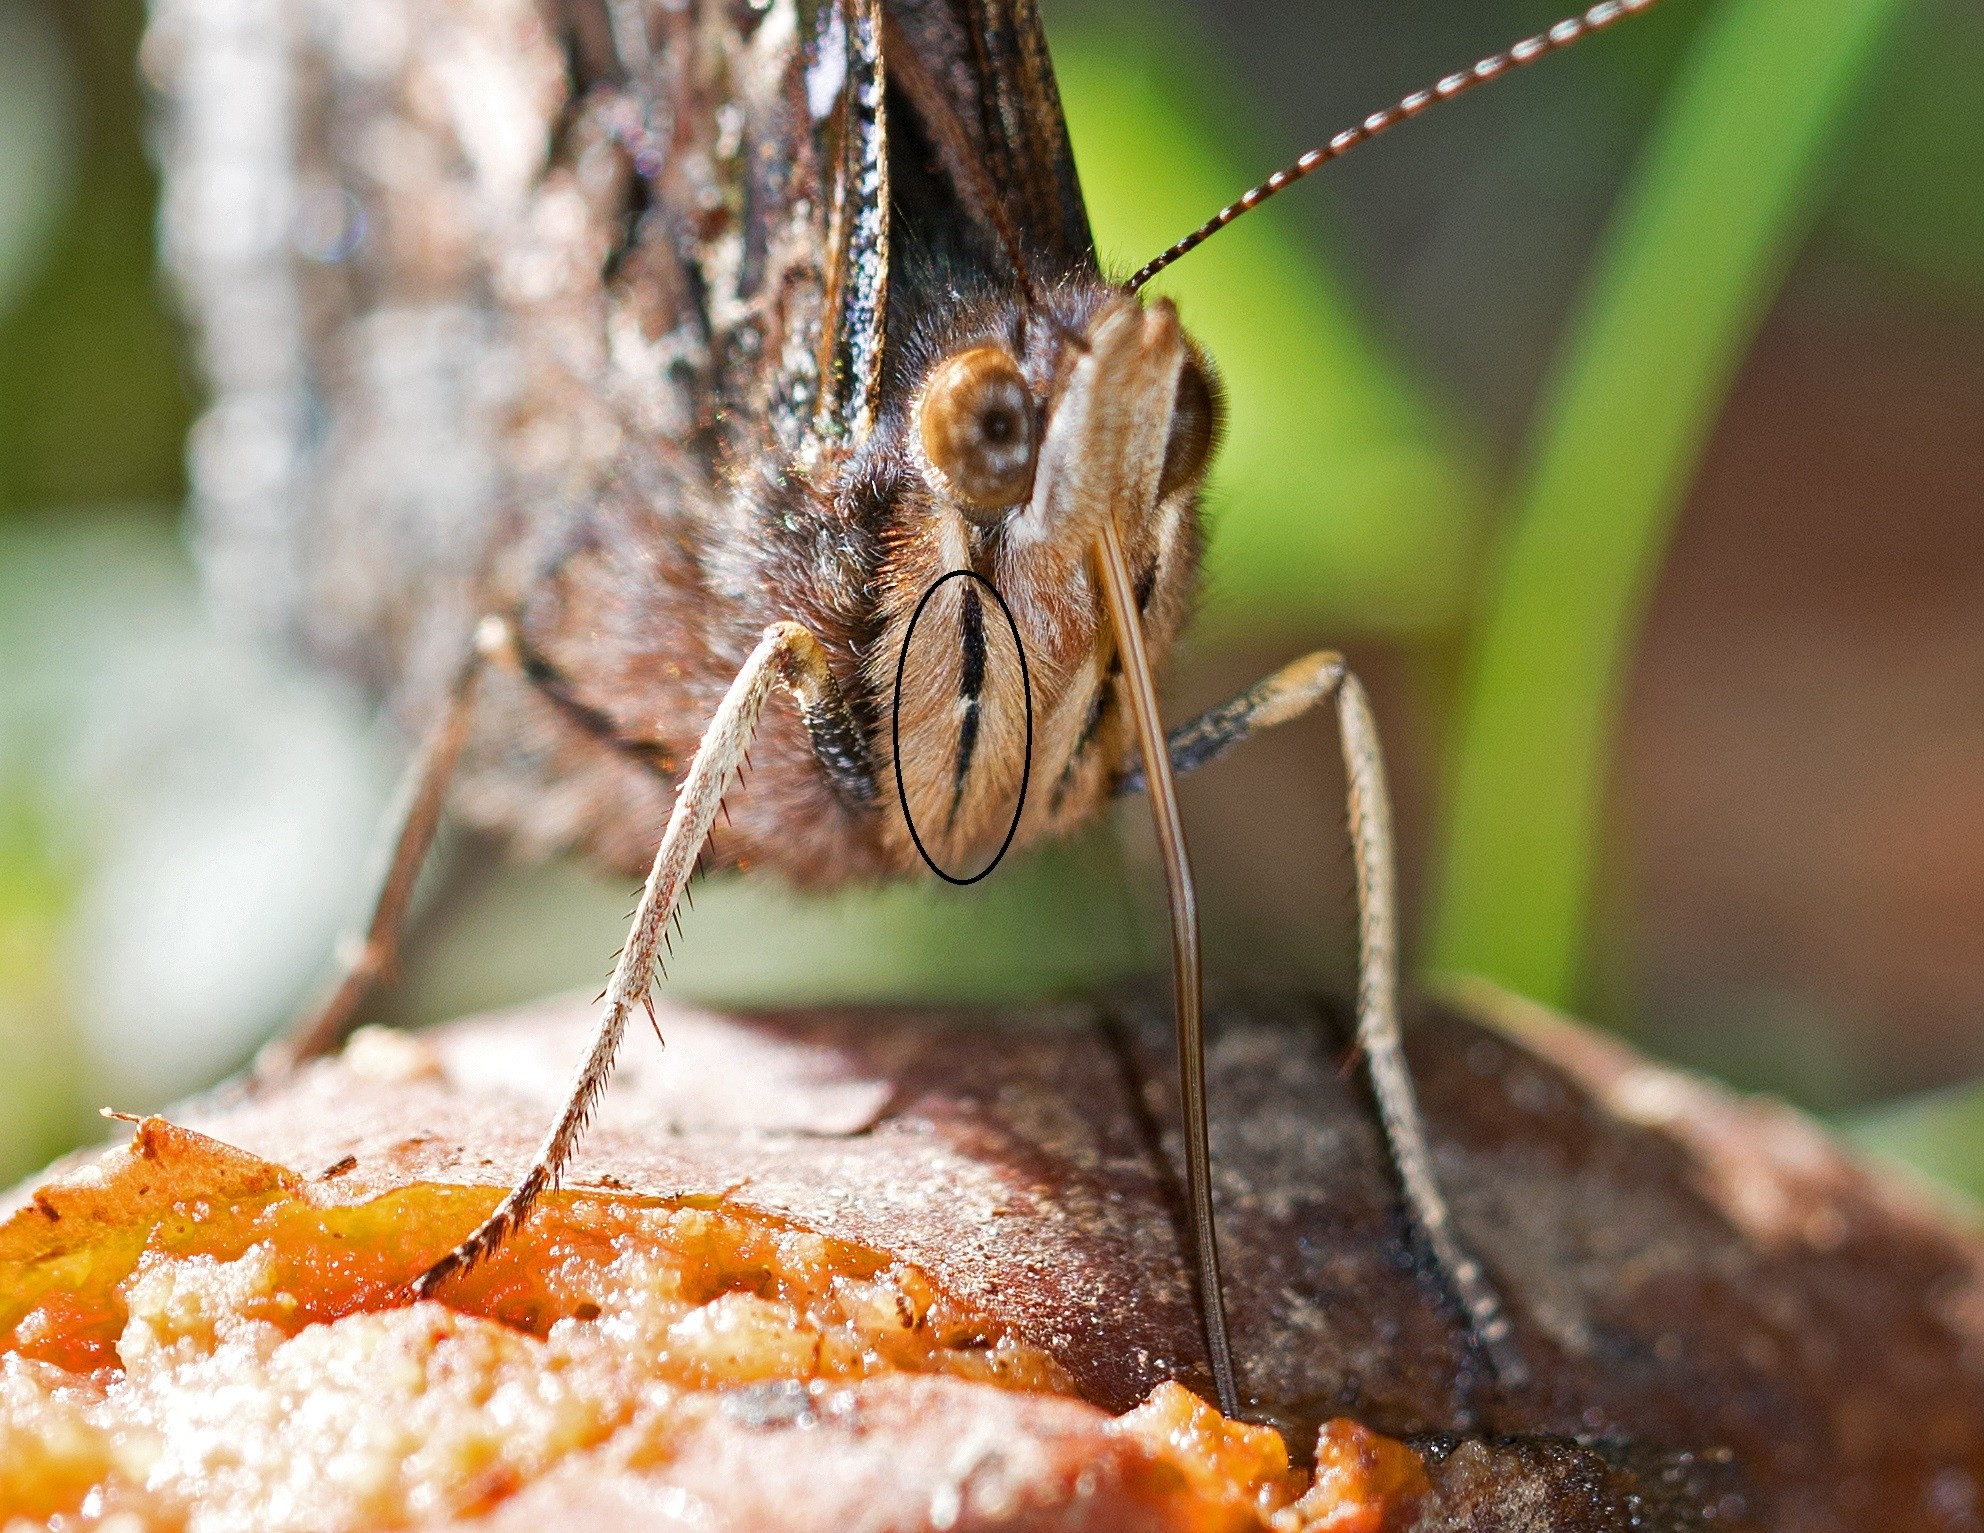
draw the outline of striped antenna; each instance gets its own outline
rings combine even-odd
[[[1657,0],[1604,0],[1584,11],[1475,64],[1472,68],[1448,75],[1431,88],[1417,91],[1334,136],[1328,143],[1306,153],[1239,198],[1137,271],[1126,286],[1131,293],[1230,223],[1348,150],[1419,114],[1435,103],[1451,100],[1488,81],[1561,50],[1632,15],[1650,8]]]

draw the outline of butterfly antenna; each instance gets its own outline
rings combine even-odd
[[[1200,941],[1194,888],[1180,810],[1131,576],[1114,521],[1106,518],[1095,548],[1095,563],[1122,662],[1122,690],[1136,731],[1166,876],[1174,963],[1176,1033],[1187,1172],[1186,1185],[1206,1343],[1220,1411],[1229,1417],[1239,1417],[1240,1403],[1226,1319],[1212,1198],[1205,1064]]]
[[[1411,93],[1392,106],[1373,114],[1282,168],[1145,265],[1131,277],[1126,287],[1132,293],[1236,219],[1332,160],[1437,103],[1451,100],[1481,85],[1575,43],[1655,4],[1657,0],[1603,0],[1590,8],[1438,82],[1435,86]]]

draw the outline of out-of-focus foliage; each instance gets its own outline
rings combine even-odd
[[[0,1072],[0,1179],[8,1179],[73,1143],[81,1127],[75,1114],[81,1071],[66,1010],[66,988],[56,960],[76,897],[78,872],[73,859],[52,843],[57,821],[40,800],[38,781],[23,770],[0,761],[0,1058],[8,1062]]]
[[[1843,1127],[1859,1145],[1908,1165],[1984,1205],[1984,1086],[1973,1085],[1934,1093],[1875,1112],[1863,1113],[1844,1121]]]
[[[0,143],[6,150],[0,157],[0,315],[5,315],[41,263],[47,242],[70,192],[74,153],[71,77],[61,40],[43,12],[19,3],[0,4]]]
[[[1338,279],[1291,231],[1282,205],[1272,204],[1228,229],[1152,284],[1178,302],[1183,319],[1217,363],[1225,385],[1227,434],[1208,493],[1214,519],[1207,620],[1230,633],[1321,621],[1368,633],[1426,632],[1454,624],[1462,610],[1488,488],[1481,453],[1379,347]],[[1246,175],[1223,145],[1240,135],[1249,110],[1244,89],[1201,60],[1162,7],[1139,12],[1136,26],[1073,28],[1057,40],[1057,68],[1097,239],[1107,264],[1128,273],[1246,187]]]
[[[1897,272],[1919,275],[1945,293],[1984,307],[1984,7],[1965,0],[1936,0],[1913,7],[1885,89],[1870,105],[1848,151],[1831,223],[1853,244]]]
[[[182,444],[190,409],[173,325],[152,263],[155,176],[144,152],[134,59],[143,16],[141,0],[0,0],[0,183],[33,174],[42,156],[34,149],[51,121],[73,121],[68,139],[39,178],[61,208],[60,216],[9,276],[0,266],[0,511],[107,501],[173,503],[183,491]],[[9,252],[5,231],[0,231],[0,264]],[[16,55],[11,42],[41,40]]]
[[[677,999],[746,1006],[851,1003],[982,1004],[1079,996],[1150,971],[1157,957],[1145,937],[1151,918],[1135,904],[1144,879],[1127,876],[1119,849],[1106,830],[1039,853],[1000,876],[932,899],[929,887],[911,881],[868,886],[810,899],[758,880],[723,874],[697,883],[684,934],[665,958],[668,992]],[[404,986],[384,1001],[382,1020],[415,1023],[496,1007],[545,990],[548,976],[565,985],[603,985],[611,966],[599,935],[624,929],[632,903],[631,892],[573,863],[542,869],[488,867],[464,882],[460,901],[437,911]]]
[[[1540,411],[1506,535],[1487,583],[1464,697],[1434,938],[1435,966],[1480,974],[1553,1004],[1572,1004],[1579,984],[1611,753],[1630,654],[1692,476],[1736,371],[1814,215],[1851,106],[1879,58],[1905,0],[1724,0],[1697,38],[1597,262]]]
[[[65,1139],[100,1104],[139,1110],[203,1086],[238,1063],[318,971],[341,920],[363,890],[363,848],[382,814],[391,771],[357,701],[330,684],[275,667],[257,648],[225,639],[202,620],[186,556],[156,510],[11,518],[0,527],[0,851],[0,1121],[10,1125],[0,1147],[15,1170],[33,1162],[31,1147]]]

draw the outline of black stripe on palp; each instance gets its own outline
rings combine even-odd
[[[1121,674],[1120,655],[1112,654],[1110,663],[1092,699],[1087,716],[1056,783],[1049,807],[1057,809],[1064,798],[1086,753],[1100,731],[1113,693],[1112,684]]]
[[[1109,668],[1096,694],[1088,717],[1056,785],[1052,804],[1057,807],[1071,785],[1077,769],[1099,730],[1112,692],[1111,683],[1121,675],[1121,654],[1112,655]],[[1140,613],[1147,613],[1154,591],[1161,560],[1154,559],[1151,565],[1135,582],[1135,600]],[[1125,779],[1119,782],[1115,791],[1119,796],[1142,789],[1141,766],[1131,768]],[[1137,780],[1133,786],[1124,786],[1131,776]]]
[[[968,585],[963,593],[961,616],[961,634],[962,658],[959,681],[959,693],[963,704],[949,821],[954,824],[979,738],[982,700],[988,659],[982,601],[976,589]]]

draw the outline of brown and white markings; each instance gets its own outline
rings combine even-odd
[[[1361,906],[1360,1033],[1408,1204],[1506,1385],[1523,1374],[1491,1287],[1449,1228],[1398,1046],[1390,830],[1376,733],[1362,690],[1333,654],[1301,660],[1163,741],[1151,682],[1192,609],[1202,546],[1197,496],[1220,424],[1217,386],[1170,304],[1136,294],[1154,269],[1356,141],[1651,2],[1614,0],[1372,117],[1248,195],[1124,285],[1099,270],[1041,29],[1027,0],[157,0],[145,63],[165,99],[166,248],[196,318],[213,395],[192,450],[205,562],[223,605],[371,682],[424,737],[376,914],[324,1001],[262,1059],[265,1076],[336,1046],[392,954],[400,917],[444,804],[536,851],[571,845],[648,879],[589,1054],[528,1178],[420,1284],[428,1292],[497,1244],[567,1165],[690,877],[705,859],[771,869],[806,885],[921,871],[910,818],[939,866],[981,866],[1018,816],[1016,846],[1077,827],[1114,794],[1151,785],[1171,891],[1190,1199],[1213,1378],[1229,1414],[1241,1404],[1222,1316],[1204,1125],[1196,919],[1171,774],[1332,698],[1342,720]],[[992,612],[968,569],[1005,599],[1012,626]]]

